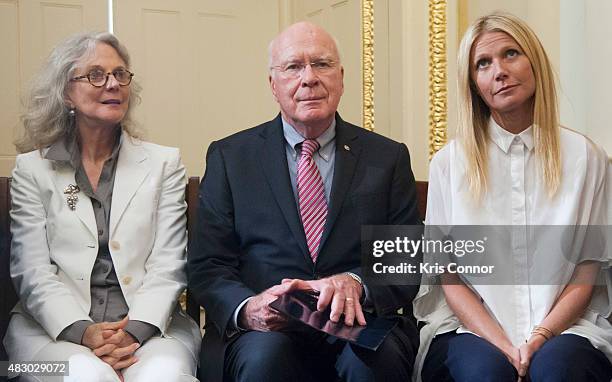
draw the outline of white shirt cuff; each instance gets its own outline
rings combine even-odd
[[[238,323],[238,316],[240,312],[243,307],[252,297],[248,297],[239,304],[235,311],[234,311],[232,320],[234,328],[235,328],[240,331],[246,331],[247,329],[240,327]]]

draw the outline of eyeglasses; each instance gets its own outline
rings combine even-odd
[[[302,76],[303,73],[307,66],[310,66],[313,71],[318,74],[328,74],[334,70],[337,66],[337,62],[330,60],[320,59],[322,60],[316,60],[308,63],[300,62],[289,62],[285,64],[273,66],[270,68],[279,70],[284,76],[289,77],[296,78]]]
[[[134,75],[135,74],[125,69],[117,69],[111,72],[105,73],[103,70],[95,69],[84,75],[78,76],[71,79],[71,81],[75,81],[86,78],[91,85],[95,87],[103,87],[107,84],[109,76],[112,74],[120,86],[126,86],[130,84]]]

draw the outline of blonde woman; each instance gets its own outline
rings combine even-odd
[[[20,299],[12,314],[4,342],[11,361],[68,361],[70,374],[66,378],[23,374],[20,381],[164,381],[194,381],[200,337],[197,325],[177,308],[177,299],[186,285],[185,172],[177,149],[157,145],[136,139],[129,115],[139,88],[133,83],[128,52],[112,34],[82,33],[67,39],[55,47],[33,84],[24,117],[25,137],[17,144],[20,152],[13,172],[11,222],[11,275]]]
[[[488,225],[528,227],[548,225],[569,227],[607,225],[606,169],[608,156],[599,148],[582,135],[559,126],[556,94],[552,68],[539,40],[524,22],[511,15],[496,13],[478,19],[468,30],[462,40],[458,57],[460,114],[457,138],[440,151],[431,162],[426,223],[430,225]],[[605,250],[583,253],[577,262],[567,261],[558,250],[558,242],[526,241],[527,236],[517,235],[502,252],[508,267],[499,270],[505,272],[531,247],[544,248],[545,258],[530,260],[544,262],[552,270],[551,278],[534,285],[520,280],[530,280],[539,275],[511,274],[513,282],[502,285],[479,285],[455,274],[446,273],[441,276],[443,286],[434,286],[426,279],[414,304],[416,317],[426,325],[422,328],[416,378],[425,381],[515,381],[525,378],[535,381],[608,381],[612,378],[612,327],[606,319],[610,314],[610,281],[594,288],[594,278],[600,273],[609,278],[608,267],[612,257]],[[562,238],[570,243],[580,240],[578,230],[569,230],[570,236]]]

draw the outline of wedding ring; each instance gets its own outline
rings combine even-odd
[[[350,297],[346,297],[346,301],[348,302],[352,302],[354,299]]]

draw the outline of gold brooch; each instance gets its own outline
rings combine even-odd
[[[74,211],[76,208],[76,203],[78,202],[78,198],[77,194],[80,190],[80,188],[76,185],[69,184],[64,190],[64,194],[66,194],[67,204],[70,209]]]

